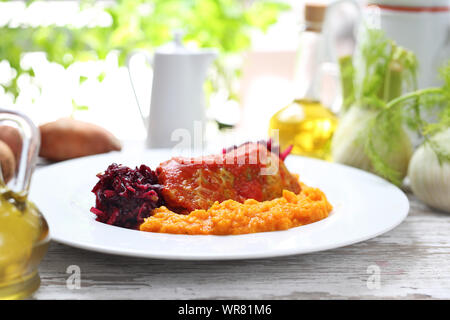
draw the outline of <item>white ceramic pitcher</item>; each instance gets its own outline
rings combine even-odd
[[[205,99],[203,87],[208,67],[217,55],[216,51],[212,49],[202,49],[194,50],[186,48],[182,43],[182,33],[176,33],[174,41],[156,50],[153,57],[148,57],[153,70],[153,76],[149,117],[144,117],[137,97],[135,97],[147,130],[146,147],[151,148],[170,148],[176,146],[179,142],[178,137],[173,135],[175,131],[181,129],[192,136],[190,141],[194,141],[194,129],[199,124],[205,124]],[[131,74],[130,79],[134,90]]]
[[[380,21],[380,26],[386,33],[387,37],[394,40],[400,45],[411,50],[415,53],[419,63],[418,76],[418,84],[419,88],[438,86],[442,83],[438,76],[440,67],[450,60],[450,0],[410,0],[406,1],[394,0],[373,0],[372,3],[376,4],[379,9]]]

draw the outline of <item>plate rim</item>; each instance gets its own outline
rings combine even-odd
[[[369,177],[378,179],[387,184],[397,192],[401,199],[403,213],[399,214],[395,222],[379,231],[354,239],[332,243],[318,247],[311,247],[307,249],[299,247],[290,248],[283,250],[278,249],[276,252],[256,252],[250,253],[246,252],[229,254],[216,254],[204,255],[194,254],[174,256],[173,253],[165,254],[146,252],[131,249],[126,251],[122,248],[109,248],[102,245],[94,244],[86,244],[80,241],[76,242],[55,235],[50,226],[50,237],[53,241],[79,249],[114,255],[141,258],[180,261],[213,261],[236,260],[247,260],[282,257],[326,251],[348,246],[375,238],[394,229],[402,223],[408,215],[410,210],[410,205],[409,200],[405,193],[398,187],[380,177],[369,172],[342,164],[295,155],[291,155],[288,159],[289,162],[296,158],[306,162],[320,162],[327,165],[339,167],[365,175]],[[294,232],[300,228],[304,229],[320,223],[330,218],[326,218],[322,220],[314,223],[285,230],[264,232],[239,235],[191,235],[165,234],[170,237],[192,237],[215,238],[232,237],[234,238],[268,234]],[[72,162],[87,161],[94,158],[103,157],[107,158],[115,154],[126,157],[123,151],[121,152],[114,152],[68,160],[38,168],[36,171],[41,172],[61,166],[65,166]],[[174,151],[169,149],[148,149],[137,152],[140,154],[159,152],[169,153]],[[140,232],[142,231],[124,229],[133,232]],[[106,225],[107,227],[120,228],[120,227]]]

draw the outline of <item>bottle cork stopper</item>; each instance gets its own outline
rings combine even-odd
[[[325,3],[315,2],[310,2],[305,4],[304,13],[304,18],[307,25],[307,29],[310,30],[320,31],[323,22],[325,17],[325,13],[327,6]]]

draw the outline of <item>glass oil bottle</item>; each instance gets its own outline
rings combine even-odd
[[[0,299],[21,299],[29,296],[40,287],[40,279],[38,273],[38,266],[47,251],[50,239],[48,226],[46,220],[34,204],[28,200],[28,191],[31,178],[36,161],[40,143],[39,132],[32,122],[25,116],[14,111],[0,109],[0,123],[11,122],[19,129],[22,137],[22,151],[14,178],[7,186],[3,179],[2,172],[0,167]]]
[[[40,286],[40,280],[37,272],[37,268],[47,250],[48,244],[48,225],[34,204],[25,199],[18,194],[2,186],[0,193],[0,299],[19,299],[24,298],[32,294]]]
[[[320,73],[321,64],[324,57],[324,40],[321,32],[326,8],[324,4],[305,4],[305,26],[300,38],[300,49],[297,58],[297,65],[294,83],[297,97],[294,101],[277,112],[271,117],[269,125],[269,135],[273,135],[274,130],[278,130],[279,143],[282,150],[293,144],[292,153],[331,161],[331,139],[337,125],[337,116],[320,102],[319,86],[321,78]]]

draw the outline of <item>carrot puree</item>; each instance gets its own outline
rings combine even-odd
[[[283,191],[282,197],[267,201],[259,202],[250,198],[243,203],[232,200],[227,200],[220,203],[216,202],[207,210],[195,210],[186,215],[178,214],[163,206],[153,210],[153,215],[147,218],[140,226],[141,231],[177,234],[204,235],[231,235],[283,230],[312,223],[327,218],[333,207],[328,201],[325,195],[320,189],[309,187],[302,183],[302,190],[298,195],[287,190]]]

